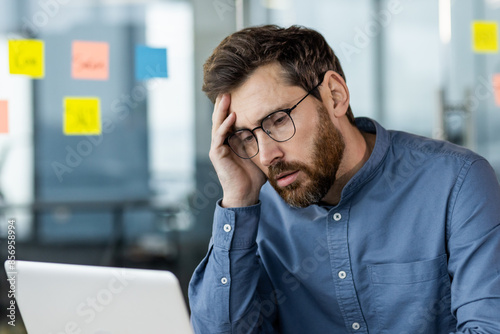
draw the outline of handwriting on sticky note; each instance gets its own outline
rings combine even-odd
[[[64,135],[101,135],[100,105],[100,102],[98,98],[92,97],[66,97],[64,100]]]
[[[8,101],[4,100],[0,100],[0,133],[8,133]]]
[[[109,44],[105,42],[74,41],[72,45],[72,77],[76,79],[103,80],[107,80],[109,76]]]
[[[44,42],[39,40],[9,40],[8,44],[9,46],[9,69],[11,74],[21,74],[30,76],[36,78],[44,78]]]
[[[472,25],[473,51],[479,53],[485,53],[498,52],[498,39],[497,34],[498,26],[496,22],[484,21],[473,21]]]

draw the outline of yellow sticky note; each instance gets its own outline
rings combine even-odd
[[[5,100],[0,100],[0,133],[8,133],[8,102]]]
[[[75,79],[106,80],[107,80],[109,75],[109,44],[105,42],[75,41],[73,41],[72,48],[72,77]]]
[[[101,135],[100,105],[100,101],[99,98],[93,97],[64,97],[64,127],[63,131],[65,135]]]
[[[487,53],[498,52],[498,42],[497,38],[498,24],[493,21],[474,21],[472,24],[473,51],[479,53]]]
[[[40,40],[9,40],[9,68],[11,74],[21,74],[30,76],[36,78],[44,78],[44,42]]]

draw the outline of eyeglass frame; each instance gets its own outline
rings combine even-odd
[[[252,129],[241,129],[234,132],[227,136],[224,142],[224,144],[228,145],[231,149],[239,158],[244,159],[251,159],[255,157],[260,151],[258,139],[254,132],[254,131],[258,129],[262,129],[263,131],[268,137],[277,142],[285,142],[293,138],[296,132],[296,127],[293,119],[291,116],[291,112],[304,100],[317,88],[322,84],[321,80],[317,85],[312,88],[306,95],[293,106],[289,108],[277,110],[269,114],[262,119],[259,126]],[[291,120],[294,130],[292,135],[288,139],[284,140],[277,140],[271,137],[271,136],[263,127],[263,122],[270,117],[279,112],[285,112]],[[238,133],[244,131],[250,131],[255,139],[257,144],[257,152],[250,157],[242,157],[233,149],[229,143],[230,138]]]

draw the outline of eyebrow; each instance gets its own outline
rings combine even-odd
[[[261,125],[262,121],[271,114],[275,112],[289,109],[294,106],[288,107],[287,108],[288,103],[286,104],[284,104],[276,108],[273,108],[271,112],[266,113],[264,117],[262,117],[254,122],[251,127],[234,127],[234,131],[237,131],[246,129],[251,130]]]

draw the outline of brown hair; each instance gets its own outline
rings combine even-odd
[[[340,62],[322,35],[314,30],[299,26],[292,26],[288,28],[282,28],[275,25],[266,25],[255,27],[247,28],[234,33],[225,38],[216,48],[204,65],[204,81],[202,89],[211,101],[215,102],[216,97],[222,93],[227,93],[237,88],[247,80],[256,68],[277,61],[282,67],[285,80],[292,85],[299,86],[308,91],[318,84],[328,70],[334,70],[346,81]],[[355,124],[352,112],[349,105],[346,115],[351,123]],[[320,93],[316,90],[310,93],[321,101]]]

